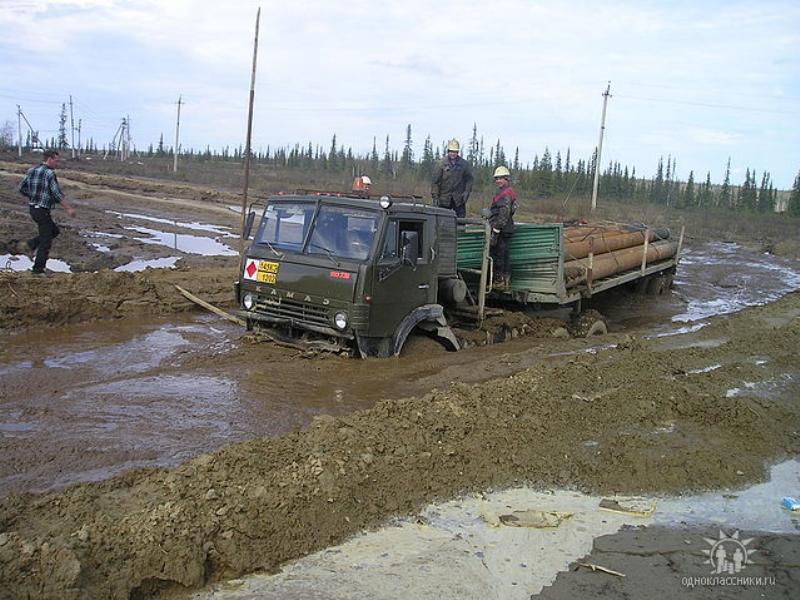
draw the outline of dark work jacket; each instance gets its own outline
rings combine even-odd
[[[431,190],[432,199],[441,207],[450,207],[451,203],[456,206],[465,205],[471,192],[474,178],[469,163],[459,156],[451,163],[447,157],[437,167],[433,175]]]
[[[516,195],[513,189],[509,185],[499,189],[493,198],[491,204],[489,221],[493,229],[499,230],[502,234],[509,235],[513,234],[514,228],[513,215],[516,209]]]

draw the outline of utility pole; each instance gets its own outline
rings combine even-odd
[[[174,156],[173,167],[173,172],[177,173],[178,158],[179,148],[179,135],[180,115],[182,100],[182,95],[179,95],[179,99],[177,103],[176,135],[175,138]]]
[[[242,224],[240,244],[240,255],[244,255],[245,241],[245,227],[247,215],[247,206],[250,168],[251,142],[254,100],[258,42],[260,15],[260,6],[257,13],[254,42],[251,81],[249,97],[249,106],[245,154],[244,177],[244,186],[242,202]]]
[[[22,156],[22,130],[21,123],[22,115],[21,106],[17,104],[18,110],[18,157],[21,158]]]
[[[80,158],[81,148],[81,120],[79,117],[77,129],[78,137],[78,143],[77,150],[78,158]]]
[[[71,138],[71,156],[74,160],[76,158],[75,141],[75,132],[74,121],[73,106],[73,102],[71,93],[69,97],[70,111],[70,116]]]
[[[611,97],[610,90],[610,80],[606,90],[603,94],[604,99],[602,112],[600,133],[595,168],[591,207],[592,213],[596,209],[596,205],[599,181],[599,177],[601,166],[601,155],[604,135],[607,103],[608,98]]]

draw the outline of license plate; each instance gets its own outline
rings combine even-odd
[[[258,272],[277,274],[279,267],[279,263],[275,262],[267,261],[260,261],[258,267]]]
[[[257,272],[257,281],[268,284],[275,284],[277,281],[277,274],[270,272]]]

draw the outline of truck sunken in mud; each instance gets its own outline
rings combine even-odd
[[[512,270],[511,288],[493,291],[489,225],[483,219],[457,219],[453,211],[411,201],[324,194],[300,193],[269,197],[257,229],[243,258],[235,291],[240,314],[249,330],[267,328],[274,335],[326,350],[354,350],[362,357],[386,357],[399,354],[411,331],[420,330],[440,341],[450,351],[461,347],[451,325],[479,327],[488,313],[487,303],[518,304],[540,308],[570,305],[577,314],[583,299],[620,285],[633,284],[658,293],[670,284],[680,248],[662,232],[654,232],[642,226],[601,228],[566,227],[561,223],[540,225],[518,224],[511,244]],[[255,213],[249,213],[245,234],[249,240]]]

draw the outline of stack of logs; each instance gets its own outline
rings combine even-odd
[[[569,226],[564,228],[565,270],[566,287],[570,288],[587,282],[590,270],[592,280],[600,279],[641,267],[646,247],[646,263],[658,262],[674,256],[677,251],[677,243],[670,239],[669,229],[649,229],[639,223],[634,225],[583,225]]]

